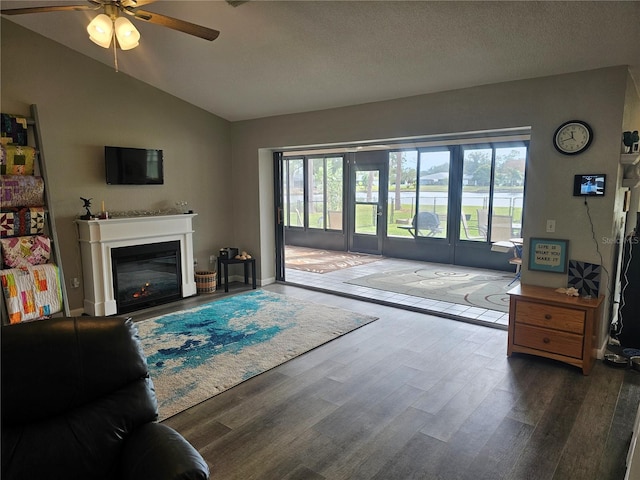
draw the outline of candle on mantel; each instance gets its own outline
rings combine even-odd
[[[101,205],[101,210],[104,214],[105,210],[105,204],[104,200],[102,200]]]

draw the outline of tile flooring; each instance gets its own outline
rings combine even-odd
[[[422,263],[411,260],[395,259],[382,257],[379,261],[322,274],[306,272],[289,268],[285,272],[286,283],[364,300],[424,313],[434,313],[440,316],[462,321],[490,326],[495,328],[506,329],[508,324],[508,314],[500,311],[452,303],[392,292],[345,283],[350,280],[385,270],[413,267]],[[505,292],[519,284],[515,281],[511,286],[505,285]]]

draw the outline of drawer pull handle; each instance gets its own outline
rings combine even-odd
[[[546,344],[550,343],[550,339],[548,337],[544,337],[543,340],[544,343]]]
[[[545,317],[543,317],[547,320],[549,320],[553,317],[552,316],[551,314],[545,314]]]

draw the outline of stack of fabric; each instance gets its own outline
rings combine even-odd
[[[51,263],[51,242],[46,233],[44,189],[44,178],[35,174],[34,164],[37,153],[35,149],[27,145],[27,120],[15,115],[1,114],[0,136],[0,240],[2,255],[0,278],[6,307],[10,323],[19,323],[28,320],[44,318],[62,310],[62,295],[59,271],[56,265]]]

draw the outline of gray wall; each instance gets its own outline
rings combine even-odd
[[[571,74],[491,85],[350,107],[233,123],[233,183],[244,186],[234,190],[234,208],[242,213],[243,221],[235,223],[235,236],[253,251],[260,251],[261,276],[264,282],[274,277],[274,234],[272,204],[272,148],[382,139],[527,126],[531,127],[530,157],[527,180],[525,243],[532,237],[569,239],[569,258],[604,265],[611,273],[615,264],[615,239],[623,223],[620,156],[623,116],[625,105],[635,111],[628,114],[631,123],[638,125],[638,109],[628,97],[637,98],[639,92],[627,88],[629,79],[627,68],[623,66]],[[583,119],[592,125],[595,139],[590,149],[579,156],[569,157],[557,153],[552,144],[552,135],[559,124],[572,119]],[[572,196],[573,175],[581,173],[607,173],[607,193],[605,198],[588,200],[593,225],[592,231],[583,199]],[[566,275],[530,271],[524,266],[522,282],[557,287],[566,286]],[[609,317],[607,304],[600,334],[601,341],[605,338]],[[556,219],[556,233],[545,233],[546,219]],[[609,281],[603,277],[602,292],[608,295]]]
[[[258,257],[258,277],[265,284],[273,281],[275,274],[272,161],[271,152],[277,148],[530,126],[532,132],[527,186],[525,243],[531,237],[563,238],[570,240],[569,258],[601,264],[611,272],[615,262],[612,242],[623,225],[620,155],[622,130],[640,126],[639,95],[624,66],[485,86],[329,110],[230,123],[135,80],[2,19],[2,112],[27,113],[29,103],[38,104],[67,282],[82,272],[73,218],[82,213],[80,196],[93,197],[96,205],[104,199],[109,210],[153,209],[170,206],[183,199],[199,214],[195,222],[195,252],[202,268],[207,266],[208,256],[223,246],[234,245]],[[159,187],[105,186],[101,147],[106,144],[163,148],[166,155],[166,185]],[[553,149],[551,138],[558,125],[571,118],[589,121],[596,135],[590,150],[574,158],[562,156]],[[572,196],[572,183],[575,173],[607,173],[607,196],[588,201],[595,232],[591,232],[583,200]],[[533,272],[524,267],[523,282],[551,286],[565,286],[567,275]],[[72,309],[82,306],[82,289],[69,290]],[[556,219],[556,234],[545,234],[546,219]],[[604,339],[609,318],[606,312],[599,338]],[[639,209],[636,195],[632,211]],[[605,294],[610,282],[603,280]]]
[[[83,211],[81,197],[93,198],[93,212],[98,213],[103,199],[108,211],[154,210],[175,207],[175,202],[185,200],[198,215],[194,220],[194,251],[200,269],[209,269],[209,256],[222,247],[234,243],[232,228],[233,216],[229,200],[232,189],[229,165],[231,156],[229,122],[114,70],[47,39],[2,19],[1,111],[29,115],[29,104],[37,104],[51,195],[71,310],[81,309],[83,304],[83,288],[71,288],[70,282],[73,277],[83,278],[75,220]],[[128,186],[106,185],[105,181],[103,149],[105,145],[157,148],[164,149],[165,184],[161,186]]]

